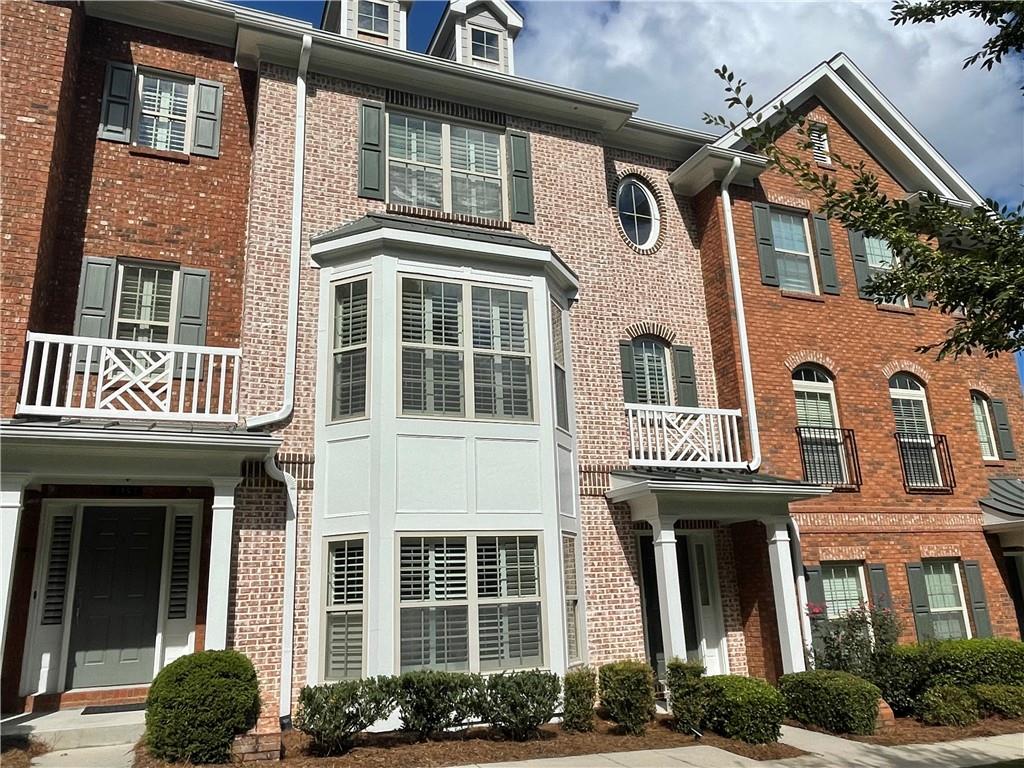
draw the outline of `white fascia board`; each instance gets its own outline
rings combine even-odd
[[[732,183],[752,187],[754,179],[767,167],[768,161],[766,157],[752,153],[718,147],[710,143],[700,148],[681,165],[669,175],[668,180],[674,192],[686,196],[695,195],[712,183],[721,180],[730,169],[734,158],[740,158],[741,164]]]
[[[270,434],[239,432],[192,432],[179,430],[141,429],[137,430],[84,427],[36,426],[25,424],[8,423],[0,425],[0,440],[7,444],[44,442],[55,443],[126,445],[124,444],[170,447],[194,447],[210,449],[245,450],[251,449],[256,454],[264,454],[280,445],[281,438]]]
[[[682,493],[698,495],[721,494],[774,497],[785,496],[789,502],[826,495],[832,492],[831,488],[822,486],[818,487],[799,484],[778,484],[753,486],[745,484],[717,483],[693,481],[645,480],[609,489],[604,495],[611,501],[616,503],[658,493]]]
[[[505,0],[451,0],[449,7],[453,12],[465,15],[471,7],[480,4],[486,4],[496,11],[501,20],[508,29],[513,29],[517,32],[522,29],[524,21],[522,16]]]
[[[688,158],[701,147],[714,142],[718,138],[715,135],[640,118],[632,117],[618,129],[604,134],[603,139],[607,145],[639,153],[648,154],[681,162]]]
[[[415,232],[393,228],[383,227],[375,230],[349,235],[343,235],[338,238],[313,244],[310,248],[310,256],[319,267],[332,265],[343,258],[362,256],[370,252],[387,252],[389,248],[398,248],[423,254],[427,252],[509,262],[547,273],[554,278],[559,285],[574,295],[578,293],[579,283],[577,276],[549,249],[522,247],[464,239],[459,237]]]
[[[821,63],[778,96],[765,104],[759,111],[769,120],[777,113],[774,107],[780,102],[789,105],[801,103],[812,94],[818,95],[826,91],[843,100],[856,112],[866,118],[871,128],[896,149],[900,159],[938,194],[953,198],[959,197],[886,122],[836,73],[828,63]],[[748,118],[715,141],[715,147],[732,148],[745,144],[741,133],[755,125],[753,118]],[[847,128],[856,134],[856,127],[845,120]],[[869,147],[873,142],[858,136]]]

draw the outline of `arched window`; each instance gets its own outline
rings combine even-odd
[[[792,373],[797,421],[797,431],[800,441],[805,477],[808,481],[831,485],[843,485],[848,483],[849,472],[843,449],[842,432],[839,427],[833,378],[822,368],[816,365],[806,364],[796,368]]]
[[[992,407],[990,399],[979,391],[971,391],[971,399],[974,419],[983,458],[987,460],[996,460],[998,456],[993,426]]]
[[[943,484],[938,462],[936,437],[933,432],[924,384],[914,375],[904,372],[898,372],[889,379],[890,398],[896,427],[896,437],[901,453],[905,483],[908,487],[921,489],[941,488]]]
[[[671,396],[668,345],[656,337],[645,336],[634,339],[632,343],[632,357],[637,403],[657,405],[671,405]]]

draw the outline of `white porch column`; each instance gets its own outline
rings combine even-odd
[[[801,626],[800,607],[797,596],[789,533],[786,521],[765,521],[774,598],[784,674],[805,671],[805,658],[801,635]]]
[[[4,473],[0,482],[0,657],[2,655],[6,639],[7,621],[12,597],[11,592],[24,489],[29,479],[29,475],[16,473]]]
[[[210,479],[214,489],[212,508],[212,527],[211,531],[206,619],[205,650],[225,650],[227,642],[227,626],[232,558],[233,520],[235,505],[235,489],[241,478],[237,477],[215,477]]]
[[[660,521],[656,519],[652,524],[654,529],[653,538],[664,653],[666,665],[672,658],[686,659],[686,650],[675,532],[671,522]]]

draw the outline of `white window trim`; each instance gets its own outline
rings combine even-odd
[[[320,628],[320,645],[318,667],[318,680],[323,681],[335,681],[335,678],[327,678],[327,663],[329,616],[333,613],[348,613],[360,611],[362,618],[361,676],[365,677],[367,673],[368,654],[367,649],[369,566],[370,553],[367,534],[327,536],[323,540],[323,549],[321,575],[321,610],[323,618]],[[346,604],[342,606],[331,606],[330,582],[329,571],[332,566],[331,553],[332,545],[348,541],[363,541],[363,601],[359,604]]]
[[[176,337],[178,308],[179,310],[180,272],[180,265],[163,262],[147,262],[142,260],[118,259],[116,263],[117,269],[117,277],[115,285],[115,297],[112,321],[110,331],[110,339],[116,342],[118,329],[123,320],[124,324],[137,326],[142,325],[141,321],[121,318],[122,289],[124,280],[124,270],[126,266],[169,271],[172,272],[172,288],[170,300],[170,317],[167,324],[168,330],[168,337],[167,344],[174,344]],[[164,323],[154,323],[160,326]]]
[[[367,34],[377,36],[383,38],[389,38],[391,33],[392,21],[391,15],[392,11],[390,3],[384,2],[377,0],[369,0],[375,7],[383,7],[386,9],[385,18],[388,27],[386,32],[380,32],[372,28],[368,29],[361,26],[360,21],[364,14],[359,13],[359,0],[350,0],[355,3],[356,29],[357,34]],[[378,17],[374,14],[370,16],[371,21]]]
[[[892,410],[892,401],[898,399],[920,400],[923,404],[923,409],[928,436],[935,434],[931,419],[926,387],[923,382],[917,381],[922,388],[918,390],[911,390],[889,387],[890,401],[890,410]],[[944,481],[937,453],[937,448],[929,442],[936,481],[936,486],[914,486],[919,488],[940,487]],[[901,375],[898,371],[895,375]],[[893,415],[895,422],[895,413]]]
[[[394,573],[396,586],[394,603],[394,674],[401,674],[401,621],[403,608],[418,608],[467,606],[468,658],[468,672],[486,676],[524,669],[534,669],[538,667],[510,667],[494,670],[480,671],[479,608],[484,605],[503,605],[515,603],[540,603],[540,646],[542,657],[541,669],[551,669],[551,660],[548,638],[550,633],[548,603],[546,598],[545,533],[541,530],[451,531],[402,531],[394,532]],[[435,599],[402,601],[400,589],[401,581],[401,541],[408,538],[460,538],[466,541],[466,598],[459,600],[439,600]],[[477,538],[501,538],[503,537],[535,538],[537,543],[537,596],[480,598],[478,594],[477,563]]]
[[[795,256],[806,257],[809,264],[812,283],[811,291],[781,287],[782,290],[791,292],[816,295],[820,294],[820,286],[816,267],[813,244],[810,233],[809,218],[807,214],[773,206],[769,211],[769,217],[773,212],[799,219],[803,226],[805,241],[808,251],[804,252],[796,251],[780,247],[776,245],[773,246],[776,252]]]
[[[495,64],[501,64],[501,48],[502,36],[500,32],[473,25],[467,25],[470,33],[470,47],[471,57],[475,60]],[[474,44],[473,35],[476,32],[480,32],[486,35],[489,34],[495,36],[496,41],[494,46],[488,46],[486,43],[486,37],[483,44],[485,49],[493,47],[496,54],[496,58],[491,58],[484,56],[478,56],[472,53]]]
[[[996,444],[996,434],[993,427],[993,422],[991,414],[991,402],[990,398],[982,393],[975,390],[971,392],[972,408],[972,417],[973,413],[975,400],[980,401],[987,433],[987,444],[982,442],[982,436],[978,433],[979,444],[983,459],[987,461],[994,461],[999,460],[998,451]],[[977,428],[977,421],[975,417],[975,424]]]
[[[633,362],[634,383],[638,382],[637,369],[637,361],[634,344],[650,339],[661,347],[664,359],[666,376],[667,403],[657,407],[676,407],[676,374],[674,368],[674,357],[672,345],[660,337],[652,335],[644,335],[630,339],[630,346]],[[658,405],[651,403],[642,403],[638,402],[633,405]],[[644,413],[642,418],[648,418],[650,414]]]
[[[660,229],[661,225],[660,207],[657,198],[647,182],[640,175],[624,175],[619,181],[616,189],[615,202],[615,212],[617,224],[629,243],[639,250],[646,250],[654,247],[658,242],[661,233]],[[620,201],[623,192],[631,184],[636,184],[647,199],[652,212],[651,221],[652,225],[649,237],[642,243],[636,243],[631,239],[622,224],[622,216],[619,209]]]
[[[441,171],[442,197],[442,205],[441,212],[453,215],[475,216],[453,211],[452,195],[453,175],[457,173],[500,180],[501,221],[509,221],[506,135],[494,126],[462,120],[447,120],[438,115],[413,109],[386,109],[385,114],[385,188],[388,203],[398,204],[390,199],[390,166],[392,158],[390,143],[390,124],[392,115],[413,117],[439,123],[441,127],[441,166],[419,161],[408,161],[395,157],[394,161],[433,168]],[[497,175],[453,169],[451,161],[451,130],[453,126],[488,132],[498,136],[499,162],[499,171]],[[489,218],[481,215],[477,218]]]
[[[397,364],[396,413],[398,419],[423,419],[492,422],[512,424],[538,424],[539,420],[535,314],[534,294],[531,288],[494,283],[477,280],[465,280],[444,276],[413,272],[399,272],[397,276],[396,299],[398,309],[396,313],[396,337],[398,348]],[[520,419],[491,415],[480,415],[476,414],[474,355],[476,351],[473,346],[472,331],[472,290],[476,287],[526,293],[527,320],[528,332],[526,339],[530,351],[526,353],[481,351],[486,354],[496,354],[526,358],[530,364],[530,401],[532,414],[530,419]],[[407,346],[413,348],[436,349],[461,353],[463,357],[463,410],[461,414],[451,413],[404,413],[401,374],[402,349]],[[432,282],[449,283],[463,286],[459,320],[461,346],[441,346],[402,341],[402,283],[406,278]]]
[[[820,563],[822,571],[822,580],[824,584],[825,576],[824,572],[825,568],[847,567],[856,569],[859,594],[858,594],[860,606],[868,607],[868,597],[864,566],[862,562],[852,561],[825,561]],[[848,611],[841,612],[834,615],[829,611],[827,597],[825,606],[827,619],[832,619],[841,618],[847,615]]]
[[[328,424],[336,424],[369,419],[372,401],[371,360],[371,343],[373,330],[372,293],[372,275],[365,273],[336,280],[331,282],[329,288],[330,306],[329,313],[331,341],[328,353],[329,365],[330,394],[328,404]],[[366,349],[364,374],[366,389],[363,413],[334,418],[334,362],[336,354],[346,351],[352,351],[361,348]],[[336,290],[340,285],[365,281],[367,285],[366,296],[367,309],[366,314],[366,341],[362,344],[336,348],[334,336],[336,301],[335,303]]]
[[[923,563],[951,563],[960,604],[959,607],[935,609],[931,606],[931,596],[927,589],[927,578],[925,584],[926,597],[929,603],[929,615],[958,613],[962,615],[965,632],[965,640],[973,637],[968,610],[966,602],[961,571],[961,561],[957,559],[938,558],[934,559],[925,559]]]
[[[195,78],[178,73],[152,68],[136,66],[134,82],[135,92],[131,131],[131,142],[132,146],[161,151],[166,151],[190,155],[192,147],[192,135],[195,118],[196,84]],[[184,149],[179,151],[154,147],[139,143],[139,128],[143,111],[142,107],[143,85],[143,79],[147,76],[176,81],[188,85],[188,103],[185,121],[185,128]]]
[[[870,275],[892,271],[898,259],[897,255],[893,252],[891,246],[881,238],[866,235],[864,236],[865,248],[865,254],[867,251],[867,243],[871,240],[876,240],[882,243],[889,250],[891,257],[890,265],[886,267],[873,265],[868,258],[868,271]],[[905,296],[899,298],[896,302],[889,304],[889,306],[896,306],[906,308],[910,307],[909,297]]]
[[[549,312],[552,320],[550,324],[552,337],[551,342],[553,371],[551,387],[554,400],[553,411],[555,418],[555,426],[557,430],[570,436],[570,429],[572,422],[572,398],[569,389],[569,339],[565,331],[565,322],[568,311],[559,304],[552,295],[549,302]],[[558,411],[560,406],[556,382],[558,370],[562,372],[562,379],[565,390],[564,394],[566,415],[566,422],[564,426],[558,424]],[[559,361],[555,355],[555,334],[561,341],[563,359]]]
[[[825,374],[829,382],[811,382],[803,380],[792,379],[794,393],[799,392],[826,394],[830,398],[833,428],[837,430],[841,429],[838,410],[838,405],[835,390],[835,381],[831,376]],[[840,467],[844,483],[852,482],[846,456],[846,451],[841,448],[843,441],[842,434],[837,432],[834,436],[834,442],[840,447],[839,454]],[[798,426],[811,426],[799,424],[799,414],[797,420]]]

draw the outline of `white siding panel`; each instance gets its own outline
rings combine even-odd
[[[476,439],[475,445],[477,500],[477,512],[540,512],[540,451],[538,442],[530,440]]]
[[[370,508],[370,442],[367,435],[338,440],[328,441],[326,448],[326,460],[330,470],[327,474],[327,495],[328,503],[324,511],[324,517],[340,517],[368,513]]]
[[[397,439],[397,512],[466,512],[469,504],[467,486],[466,459],[466,440],[458,437],[399,435]]]

